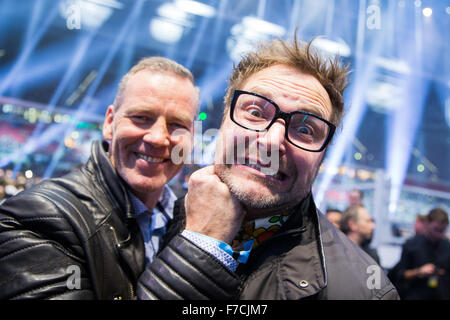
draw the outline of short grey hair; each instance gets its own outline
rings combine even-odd
[[[196,91],[197,95],[196,109],[198,113],[200,99],[199,88],[195,86],[194,78],[192,74],[188,69],[174,61],[167,58],[161,57],[147,57],[142,59],[127,72],[122,78],[119,84],[117,93],[113,104],[115,109],[119,107],[122,102],[124,92],[126,88],[128,82],[131,77],[140,71],[144,70],[148,70],[163,73],[172,73],[183,78],[191,81]]]
[[[340,229],[344,234],[348,234],[351,230],[350,231],[349,221],[352,220],[357,223],[359,220],[359,211],[365,207],[361,205],[351,205],[343,212],[340,225]]]

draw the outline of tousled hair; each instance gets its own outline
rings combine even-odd
[[[234,90],[239,89],[243,82],[252,75],[266,68],[276,65],[285,65],[293,67],[304,73],[314,76],[325,89],[329,96],[332,106],[332,115],[330,121],[338,127],[342,119],[344,106],[343,92],[347,86],[348,66],[341,66],[339,62],[339,57],[330,58],[326,58],[320,55],[312,46],[313,39],[309,43],[299,42],[295,35],[292,42],[288,42],[281,39],[276,39],[266,42],[260,43],[255,51],[247,53],[233,70],[229,80],[229,85],[224,100],[225,106],[224,119],[230,106]]]

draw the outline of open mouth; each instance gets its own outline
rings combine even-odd
[[[138,153],[135,152],[136,157],[150,163],[161,163],[167,161],[168,159],[161,158],[157,157],[153,157]]]
[[[279,181],[283,181],[287,179],[288,177],[285,173],[279,170],[275,170],[279,168],[273,168],[272,166],[268,165],[261,165],[263,164],[256,162],[258,161],[251,161],[248,159],[244,159],[246,160],[238,163],[240,164],[253,169],[259,172],[268,178],[274,179]]]

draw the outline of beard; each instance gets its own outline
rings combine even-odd
[[[244,178],[243,176],[236,177],[231,171],[231,165],[215,164],[214,167],[216,175],[220,178],[223,183],[227,185],[232,195],[238,199],[245,208],[250,209],[279,209],[293,206],[303,199],[308,193],[310,189],[294,190],[296,178],[291,182],[287,189],[282,192],[277,190],[275,185],[271,181],[258,176],[249,175]],[[254,192],[249,188],[249,184],[261,185],[258,189],[259,192]]]
[[[214,160],[214,167],[215,173],[225,185],[229,188],[230,192],[246,209],[253,216],[263,217],[269,212],[286,209],[295,206],[309,194],[314,179],[318,172],[318,165],[314,173],[306,171],[299,174],[297,166],[294,160],[288,160],[288,156],[280,154],[278,147],[271,146],[270,150],[265,149],[265,144],[259,145],[256,136],[238,135],[234,132],[227,132],[221,128]],[[276,172],[265,172],[261,170],[264,174],[271,175],[277,174],[282,180],[280,182],[250,173],[245,170],[240,171],[235,165],[243,165],[246,156],[269,165]]]

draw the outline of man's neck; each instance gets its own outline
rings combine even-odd
[[[279,205],[274,206],[265,208],[260,208],[250,207],[244,206],[245,211],[246,215],[244,219],[244,223],[258,219],[265,218],[277,215],[284,212],[289,211],[292,213],[294,209],[298,208],[303,215],[305,210],[309,210],[311,203],[314,203],[312,197],[310,193],[302,197],[300,201],[293,201]]]
[[[348,235],[348,239],[349,238],[355,243],[359,246],[361,246],[362,240],[360,236],[356,233],[349,233]]]
[[[286,211],[287,210],[291,210],[297,206],[295,205],[290,205],[288,206],[282,206],[267,208],[245,208],[246,211],[246,215],[244,219],[244,223],[258,219],[269,217],[280,214],[280,212]]]
[[[149,210],[153,210],[155,207],[162,193],[163,189],[162,187],[160,190],[155,191],[147,193],[139,193],[133,190],[131,190],[132,193],[141,201],[142,201]]]

